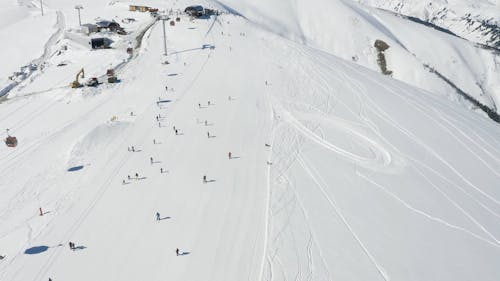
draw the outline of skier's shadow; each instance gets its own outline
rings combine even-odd
[[[80,245],[81,246],[77,246],[72,250],[83,250],[87,248],[86,246]]]
[[[157,164],[162,163],[162,161],[154,161],[150,164]]]
[[[163,217],[158,220],[162,221],[160,220],[167,220],[172,218],[168,216],[167,217]]]
[[[208,183],[216,182],[216,180],[215,179],[211,179],[206,181]]]
[[[178,252],[180,253],[177,255],[181,256],[188,255],[191,253],[189,252]]]

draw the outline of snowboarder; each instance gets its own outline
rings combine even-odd
[[[176,255],[179,256],[180,252],[178,248],[176,250]]]
[[[156,220],[159,221],[160,221],[160,213],[158,212],[156,212]]]
[[[228,154],[228,158],[231,159],[232,159],[232,154],[230,151]]]
[[[207,183],[207,178],[205,174],[203,177],[203,183]]]

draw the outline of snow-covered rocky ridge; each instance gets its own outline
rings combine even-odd
[[[400,0],[357,0],[361,3],[397,12],[406,15],[416,17],[422,20],[447,29],[458,35],[471,41],[495,48],[500,50],[500,2],[492,0],[486,1],[464,0],[436,1]]]
[[[455,63],[459,85],[473,92],[472,77],[487,67],[487,56],[450,38],[397,18],[334,0],[323,4],[339,18],[334,19],[301,2],[201,1],[202,5],[221,10],[221,15],[196,20],[181,14],[175,24],[166,26],[168,57],[163,57],[163,33],[161,21],[148,26],[149,15],[128,11],[128,1],[83,0],[83,18],[136,18],[127,31],[144,36],[131,57],[126,56],[122,45],[110,50],[88,50],[71,34],[76,25],[74,5],[65,0],[45,0],[48,14],[65,16],[65,32],[52,39],[48,49],[56,51],[67,45],[65,52],[45,58],[45,67],[10,92],[7,100],[0,103],[0,128],[7,128],[20,140],[16,149],[0,145],[0,281],[97,280],[115,281],[158,280],[224,281],[245,280],[274,281],[297,280],[387,280],[497,281],[500,276],[500,172],[500,125],[453,102],[443,92],[422,90],[423,86],[436,88],[440,80],[420,70],[422,61],[409,59],[408,50],[447,71],[446,60],[468,54],[478,60],[461,59]],[[118,83],[72,89],[68,85],[82,66],[90,76],[102,74],[107,67],[117,65]],[[393,75],[422,80],[422,88],[382,75],[375,60],[374,39],[384,39],[391,47],[384,52]],[[193,2],[152,0],[145,4],[175,13]],[[412,32],[434,43],[435,54],[405,35]],[[336,40],[325,35],[331,27]],[[76,244],[75,251],[67,248],[70,241]],[[43,52],[45,43],[35,46]],[[359,55],[354,62],[350,54]],[[320,18],[309,16],[314,11]]]

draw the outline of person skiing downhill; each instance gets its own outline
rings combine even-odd
[[[207,178],[205,174],[203,177],[203,183],[206,183],[207,182]]]
[[[228,154],[228,158],[231,159],[232,159],[232,154],[230,151]]]
[[[180,251],[179,250],[177,247],[176,251],[176,255],[179,256]]]
[[[150,157],[150,163],[153,164],[153,159],[154,158]]]
[[[160,221],[160,213],[158,212],[156,212],[156,220],[159,221]]]

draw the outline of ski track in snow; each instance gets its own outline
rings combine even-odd
[[[381,265],[377,261],[364,244],[350,225],[335,201],[325,190],[325,182],[322,178],[318,171],[314,170],[314,168],[309,164],[307,164],[305,159],[300,156],[297,160],[300,165],[307,173],[316,184],[316,186],[321,192],[326,200],[327,200],[337,216],[340,218],[353,237],[355,239],[362,250],[367,256],[373,264],[379,273],[383,280],[387,281],[391,280]]]

